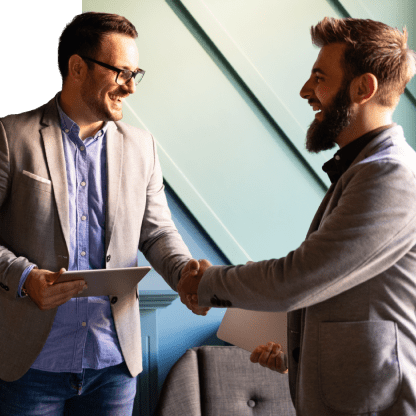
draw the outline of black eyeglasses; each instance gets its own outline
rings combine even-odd
[[[136,85],[141,81],[146,71],[140,69],[135,72],[125,69],[120,69],[107,64],[88,57],[81,56],[82,59],[91,61],[101,66],[114,71],[118,73],[117,74],[115,81],[118,85],[123,85],[129,82],[132,77]]]

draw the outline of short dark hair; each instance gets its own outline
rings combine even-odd
[[[74,17],[71,22],[67,24],[60,37],[58,49],[58,62],[59,70],[64,81],[68,74],[68,62],[71,56],[76,54],[95,58],[97,52],[101,47],[103,37],[112,33],[118,33],[127,35],[134,39],[137,38],[138,34],[133,24],[127,18],[115,14],[90,12],[86,12]],[[87,61],[88,68],[91,68],[92,64]]]
[[[404,91],[407,84],[416,73],[416,55],[414,51],[408,48],[407,43],[408,34],[405,27],[402,32],[383,23],[367,19],[346,18],[342,19],[329,18],[325,17],[321,22],[311,28],[312,43],[320,47],[334,43],[341,43],[346,44],[343,66],[344,70],[344,76],[349,81],[365,73],[371,73],[378,79],[378,89],[376,97],[380,105],[391,107],[397,105],[400,96]]]

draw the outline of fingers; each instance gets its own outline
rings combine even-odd
[[[208,312],[211,308],[209,307],[200,307],[198,304],[198,299],[197,295],[187,295],[186,297],[187,301],[186,305],[194,314],[202,316],[206,316]]]
[[[253,363],[258,363],[259,361],[260,356],[265,348],[267,348],[263,345],[259,345],[261,346],[256,347],[253,351],[250,357],[250,361]]]
[[[66,271],[62,269],[58,272],[53,272],[46,270],[33,269],[26,280],[25,286],[29,296],[38,307],[41,310],[47,310],[52,309],[64,303],[86,288],[86,284],[84,280],[78,280],[61,283],[55,283],[59,277]]]
[[[200,307],[198,304],[198,299],[197,294],[199,283],[205,270],[213,265],[209,261],[204,259],[198,261],[192,258],[184,267],[181,273],[181,278],[177,286],[177,290],[180,296],[181,302],[185,304],[194,314],[203,316],[207,315],[210,308],[208,307]]]
[[[259,360],[259,364],[264,367],[268,367],[269,368],[274,369],[274,362],[276,355],[276,347],[278,347],[280,351],[280,345],[278,344],[274,344],[273,342],[269,342],[265,347],[260,355]]]
[[[212,266],[212,264],[206,259],[203,259],[199,260],[199,267],[200,273],[198,274],[202,275],[208,268]]]
[[[59,283],[46,288],[43,293],[41,297],[38,298],[38,307],[42,310],[49,310],[61,305],[65,303],[72,298],[86,289],[86,282],[78,280],[70,282]]]
[[[191,275],[195,276],[198,272],[200,267],[199,262],[195,259],[190,259],[183,269],[181,275],[181,279],[184,277]]]
[[[254,363],[258,363],[262,366],[281,373],[284,374],[288,372],[288,369],[286,368],[283,351],[281,349],[281,345],[271,342],[266,345],[261,345],[255,348],[252,353],[250,357],[250,361]]]

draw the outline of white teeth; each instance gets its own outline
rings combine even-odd
[[[109,94],[110,98],[110,99],[120,101],[121,103],[122,99],[122,98],[118,96],[110,95]]]

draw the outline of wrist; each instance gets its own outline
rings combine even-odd
[[[34,270],[39,268],[35,266],[30,272],[26,278],[24,283],[21,289],[21,291],[25,296],[29,296],[28,289],[29,285],[30,287],[30,282],[34,275]]]

